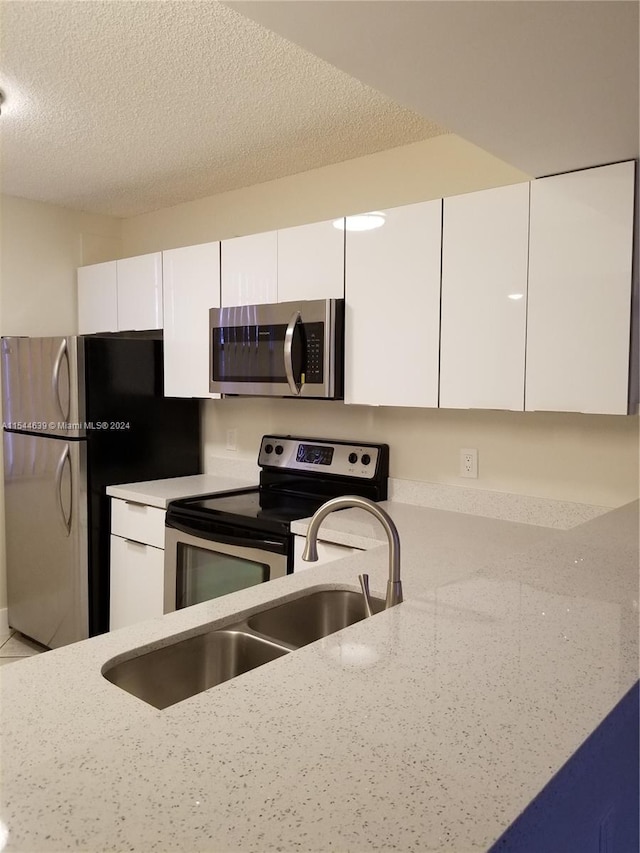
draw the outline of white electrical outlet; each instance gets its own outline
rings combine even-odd
[[[226,450],[231,451],[237,451],[237,429],[228,429],[226,433]]]
[[[464,448],[460,450],[460,476],[468,478],[478,478],[478,453],[477,449]]]

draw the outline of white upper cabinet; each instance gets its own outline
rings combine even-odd
[[[332,221],[322,222],[225,240],[222,244],[222,306],[271,303],[304,300],[344,297],[344,232],[334,227]]]
[[[219,397],[209,392],[208,364],[209,360],[209,308],[220,306],[220,242],[213,242],[163,252],[164,330],[164,395],[175,397]]]
[[[346,305],[345,354],[345,402],[355,404],[436,407],[438,403],[438,378],[442,200],[437,200],[385,210],[385,224],[372,231],[346,231],[346,267],[345,290]]]
[[[222,242],[221,258],[222,272],[221,303],[223,307],[254,304],[275,303],[277,298],[278,231],[272,231],[229,239]]]
[[[117,260],[118,328],[123,331],[158,329],[163,328],[162,261],[161,252]]]
[[[530,244],[526,375],[526,409],[594,413],[623,414],[627,413],[634,183],[634,162],[628,162],[536,180],[531,185]]]
[[[277,259],[277,302],[334,298],[344,298],[344,231],[334,227],[333,221],[326,221],[285,229],[278,231]]]
[[[444,408],[474,408],[524,410],[524,388],[529,218],[529,183],[524,183],[444,199],[443,231],[440,396],[440,406]]]
[[[139,330],[162,329],[162,265],[161,252],[82,267],[78,268],[78,334]]]
[[[77,272],[78,298],[78,334],[92,334],[98,332],[118,332],[117,275],[116,261],[111,261],[78,268]]]

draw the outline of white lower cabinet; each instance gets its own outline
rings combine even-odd
[[[164,597],[164,530],[165,510],[159,508],[112,498],[112,518],[110,544],[110,630],[128,626],[145,620],[163,615]]]
[[[164,587],[164,550],[150,545],[111,535],[111,542],[110,631],[163,615]]]
[[[318,557],[318,561],[314,562],[309,562],[302,560],[302,555],[305,545],[305,537],[297,535],[294,538],[294,572],[300,571],[320,565],[338,560],[355,553],[361,553],[361,549],[319,541],[317,543]]]

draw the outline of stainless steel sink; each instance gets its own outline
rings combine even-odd
[[[273,608],[259,612],[248,618],[247,623],[251,630],[298,647],[311,643],[364,619],[366,615],[363,597],[361,593],[344,590],[322,590],[295,599]],[[380,599],[372,599],[372,610],[376,614],[385,608],[385,601]]]
[[[320,590],[253,614],[244,621],[170,644],[112,664],[106,663],[101,674],[110,682],[158,709],[165,708],[278,658],[288,653],[364,619],[366,615],[363,594],[347,590]],[[376,614],[385,608],[384,600],[374,598],[371,609]]]
[[[121,662],[103,670],[104,677],[116,685],[158,709],[162,709],[269,662],[291,651],[263,637],[258,637],[240,630],[222,629],[186,639]]]

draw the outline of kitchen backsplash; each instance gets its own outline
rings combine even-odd
[[[385,442],[390,445],[390,474],[394,479],[460,487],[470,493],[480,490],[508,495],[527,495],[549,500],[608,507],[616,507],[638,498],[638,416],[610,416],[539,412],[535,413],[352,406],[336,401],[228,398],[204,403],[205,465],[212,455],[227,460],[231,470],[243,471],[246,464],[255,465],[260,439],[265,432],[339,439]],[[466,479],[459,476],[461,447],[478,450],[478,479]],[[235,431],[237,451],[226,450],[228,430]]]

